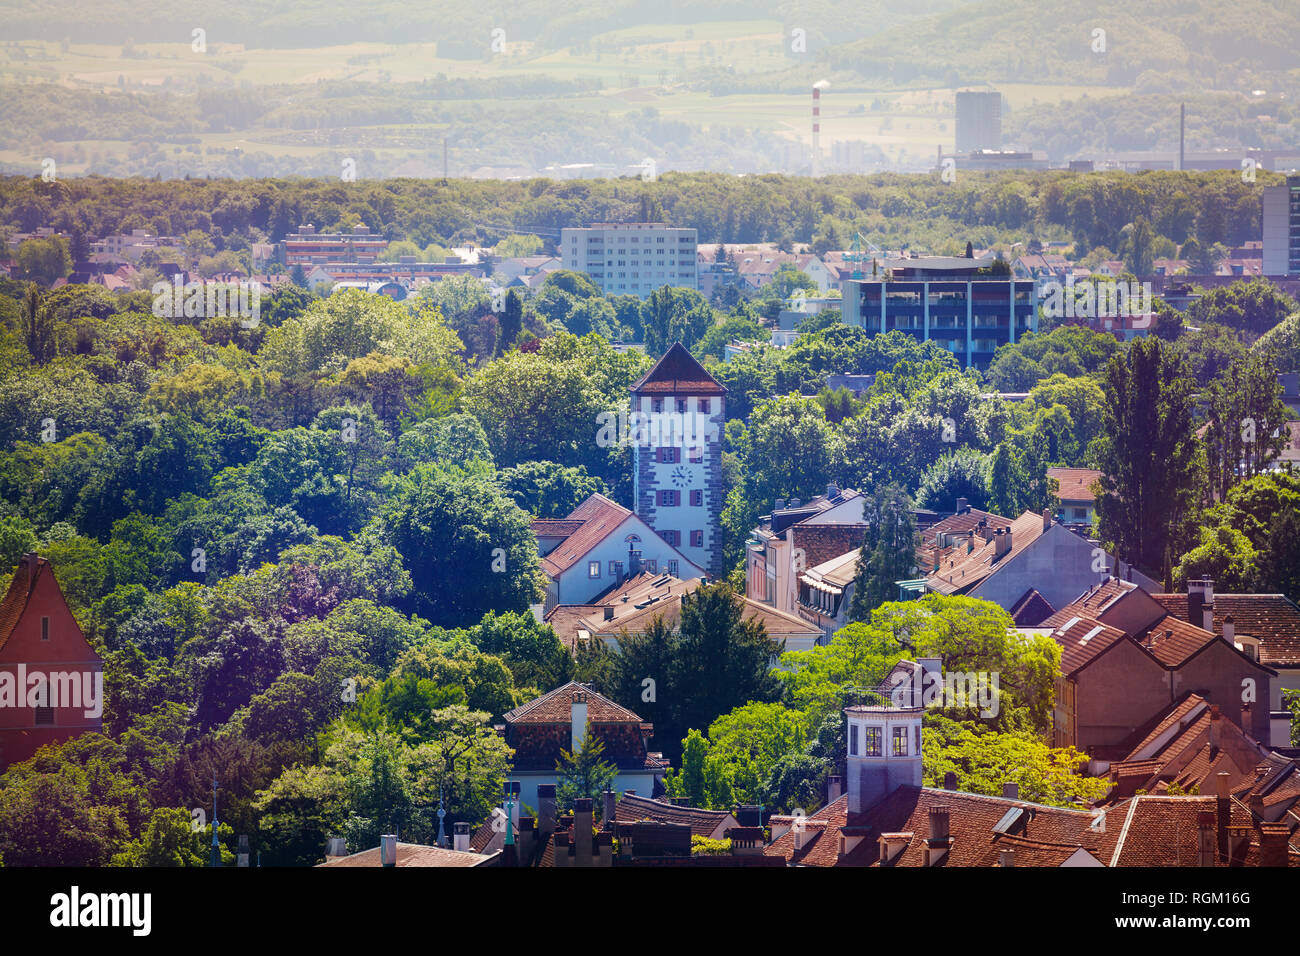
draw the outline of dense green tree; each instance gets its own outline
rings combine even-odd
[[[1178,548],[1180,531],[1195,499],[1201,465],[1192,428],[1192,385],[1184,362],[1161,340],[1149,337],[1132,342],[1124,355],[1110,360],[1104,382],[1107,400],[1098,457],[1103,495],[1097,500],[1101,534],[1106,549],[1157,578],[1168,578]]]

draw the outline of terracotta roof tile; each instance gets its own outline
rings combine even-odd
[[[592,723],[642,723],[641,717],[588,687],[576,682],[570,682],[506,713],[503,717],[508,724],[567,723],[571,722],[572,704],[576,695],[581,692],[586,697],[588,721]]]
[[[1260,662],[1270,667],[1300,667],[1300,608],[1284,594],[1229,594],[1215,593],[1214,598],[1214,621],[1215,633],[1221,636],[1224,618],[1232,616],[1236,633],[1257,638],[1260,642]],[[1189,613],[1187,595],[1158,593],[1150,595],[1170,612],[1172,617],[1187,621]]]
[[[1016,625],[1023,627],[1034,627],[1041,624],[1055,612],[1052,606],[1036,589],[1031,588],[1014,604],[1009,611]]]
[[[650,370],[630,387],[630,391],[635,394],[712,395],[724,395],[727,390],[711,376],[681,343],[673,344]]]
[[[663,823],[684,824],[691,826],[692,835],[710,837],[729,819],[732,826],[737,825],[733,815],[725,811],[679,806],[636,795],[624,793],[616,805],[615,820],[620,823],[631,823],[647,820]]]
[[[593,548],[614,532],[631,516],[632,512],[600,494],[593,494],[569,515],[565,524],[578,523],[579,527],[569,533],[565,540],[541,559],[542,567],[553,576],[557,576],[577,564]]]
[[[1096,499],[1091,487],[1103,477],[1103,472],[1094,469],[1057,467],[1048,469],[1046,473],[1048,478],[1055,479],[1058,484],[1057,496],[1063,504],[1069,502],[1086,502],[1091,503]]]
[[[496,854],[481,854],[477,852],[466,852],[432,846],[398,842],[395,867],[475,867],[487,864],[495,859]],[[378,847],[316,865],[321,868],[382,867],[381,851]]]
[[[1000,557],[996,555],[997,537],[981,544],[977,542],[975,550],[963,556],[958,555],[953,563],[945,561],[938,570],[927,577],[927,585],[931,590],[948,595],[968,592],[1026,549],[1044,533],[1043,516],[1026,511],[1011,524],[1012,541],[1010,549]]]

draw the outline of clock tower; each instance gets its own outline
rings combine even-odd
[[[680,343],[675,343],[645,376],[631,386],[630,428],[633,446],[635,512],[670,545],[713,577],[721,576],[720,517],[722,506],[722,439],[725,428],[725,390]]]

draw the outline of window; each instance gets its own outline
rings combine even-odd
[[[681,449],[676,447],[661,447],[657,450],[658,454],[657,460],[661,463],[665,463],[672,464],[681,462]]]
[[[608,570],[610,578],[621,579],[623,575],[623,563],[618,561],[610,561],[608,564]]]
[[[692,547],[700,548],[704,547],[704,534],[703,530],[692,530],[690,539]]]
[[[664,507],[675,507],[680,505],[680,491],[670,489],[668,490],[661,490],[657,492],[657,505]]]
[[[850,727],[849,754],[853,756],[857,756],[859,751],[859,726],[851,723]]]
[[[675,577],[678,576],[679,570],[679,561],[675,559],[671,559],[667,561],[667,573]]]
[[[647,559],[644,563],[647,572],[653,574],[657,573],[657,559]]]
[[[882,755],[882,732],[880,726],[867,726],[866,729],[864,756],[878,757]]]
[[[892,738],[893,742],[892,752],[894,756],[906,756],[908,752],[908,735],[906,727],[896,726],[893,730]]]
[[[41,619],[41,641],[49,641],[49,626],[50,620],[48,616],[43,616]]]
[[[690,505],[694,507],[699,507],[703,506],[703,491],[699,489],[690,490]]]
[[[34,709],[34,725],[38,727],[49,727],[54,726],[54,708],[50,704],[49,695],[50,691],[48,682],[42,679],[36,689],[37,693],[36,700],[40,702]]]
[[[687,404],[688,404],[686,399],[677,399],[677,411],[680,413],[685,413],[687,410]]]
[[[674,530],[663,530],[661,535],[666,543],[673,547],[679,547],[681,542],[680,531]]]
[[[600,561],[589,561],[589,571],[588,569],[589,578],[593,579],[597,579],[601,577],[600,568]]]
[[[702,447],[693,449],[689,457],[690,464],[699,464],[703,463],[704,457],[704,451]]]
[[[652,411],[655,413],[661,413],[663,410],[663,399],[659,398],[652,399]]]

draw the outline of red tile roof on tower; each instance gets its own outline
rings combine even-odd
[[[680,342],[673,344],[648,373],[631,386],[630,391],[634,394],[723,395],[727,390],[711,376]]]
[[[48,559],[32,554],[23,557],[18,564],[4,597],[0,602],[0,651],[4,648],[23,615],[39,580],[45,575],[49,575],[53,586],[60,599],[66,601]],[[91,660],[99,661],[99,655],[87,646]]]

